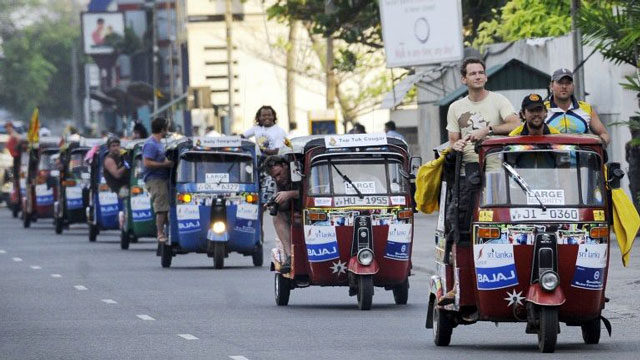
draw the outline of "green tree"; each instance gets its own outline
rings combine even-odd
[[[527,38],[566,35],[571,29],[570,0],[510,0],[499,10],[493,9],[494,16],[491,20],[482,22],[478,27],[477,36],[473,41],[474,47],[479,47],[496,42],[509,42]]]

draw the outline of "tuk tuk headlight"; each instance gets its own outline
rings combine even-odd
[[[364,248],[360,250],[359,250],[357,254],[357,261],[362,265],[366,266],[370,265],[373,262],[374,256],[372,249]]]
[[[219,234],[225,232],[226,228],[226,226],[224,222],[220,221],[215,221],[212,227],[213,232]]]
[[[539,280],[540,284],[543,289],[548,291],[552,291],[558,287],[559,283],[559,278],[557,274],[555,272],[551,271],[546,271],[541,275]]]

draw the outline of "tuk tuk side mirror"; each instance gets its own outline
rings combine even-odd
[[[418,157],[411,157],[410,160],[410,173],[415,179],[415,177],[417,174],[418,170],[422,164],[422,160],[421,157],[417,156]]]
[[[609,187],[612,189],[616,189],[620,188],[620,181],[624,176],[624,171],[620,168],[620,164],[614,162],[607,165],[608,174],[607,175]]]
[[[302,173],[300,171],[300,167],[298,162],[296,161],[291,161],[290,164],[289,162],[291,182],[293,183],[297,183],[302,181],[302,177],[303,177]]]

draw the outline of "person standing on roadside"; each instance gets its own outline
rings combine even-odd
[[[167,159],[165,153],[165,148],[162,140],[166,137],[168,126],[167,122],[164,118],[158,117],[151,122],[152,134],[145,142],[143,146],[143,177],[146,186],[150,194],[156,216],[157,236],[158,242],[162,243],[167,241],[167,237],[164,231],[166,223],[168,225],[169,197],[169,169],[173,166],[173,162]]]
[[[599,136],[606,145],[610,142],[610,137],[606,128],[593,108],[589,103],[577,100],[574,95],[573,73],[569,69],[561,68],[553,72],[550,88],[552,93],[550,100],[545,103],[548,110],[547,117],[545,123],[554,127],[562,133],[581,134],[592,133]]]

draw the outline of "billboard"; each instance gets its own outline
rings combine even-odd
[[[462,13],[460,0],[379,0],[383,36],[387,67],[398,67],[437,64],[446,62],[463,60]]]
[[[117,12],[96,12],[88,13],[82,13],[82,30],[84,47],[84,51],[87,55],[110,54],[114,52],[114,49],[105,43],[105,39],[112,34],[117,34],[124,37],[124,18],[123,13]]]

